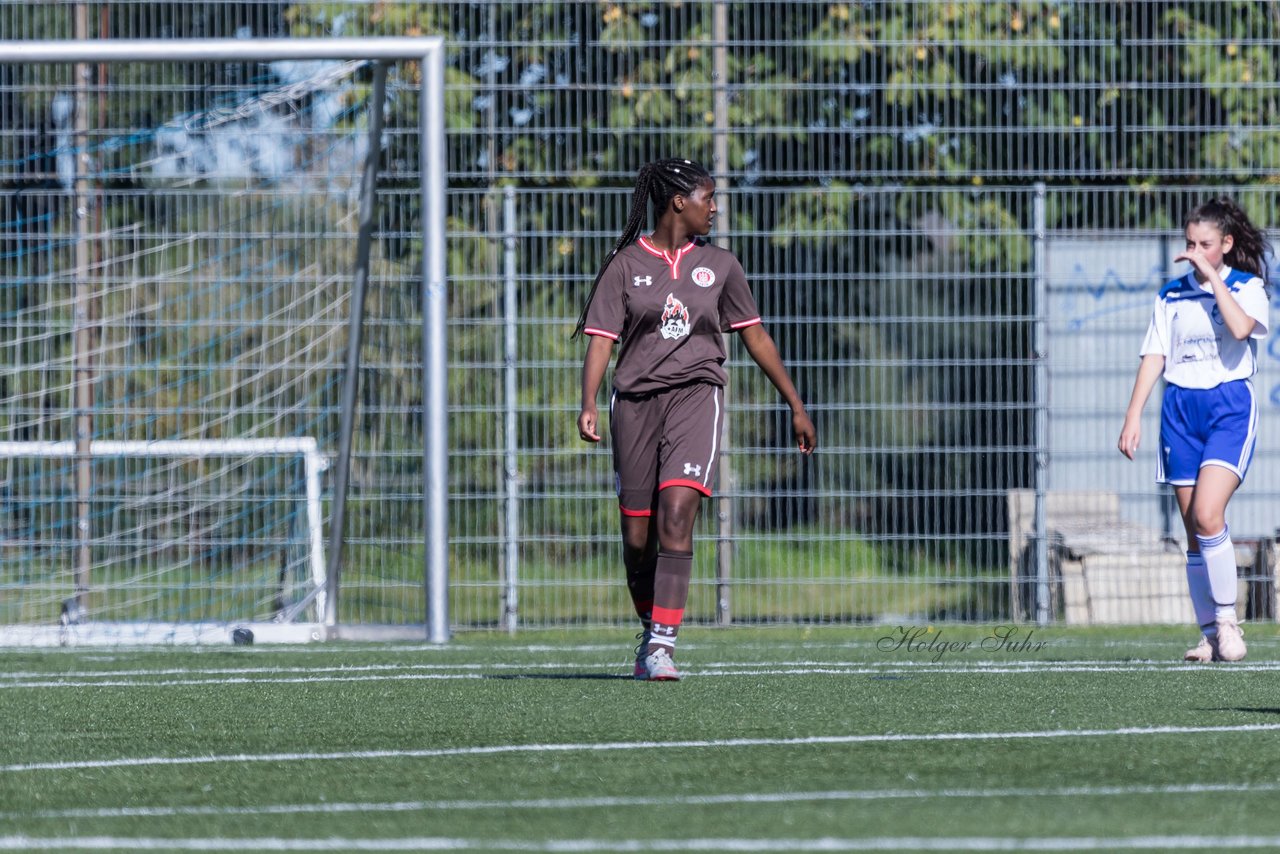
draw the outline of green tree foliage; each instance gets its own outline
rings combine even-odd
[[[571,447],[577,377],[544,366],[576,361],[582,346],[566,337],[590,281],[625,216],[625,205],[593,190],[628,187],[639,164],[678,154],[711,163],[717,133],[723,132],[728,154],[720,178],[742,194],[727,223],[756,262],[748,272],[802,385],[840,389],[851,408],[822,425],[826,444],[864,454],[864,436],[910,436],[916,459],[896,447],[867,450],[839,488],[921,490],[943,484],[992,496],[1025,480],[1029,459],[1012,459],[995,483],[955,462],[966,436],[1026,446],[1028,422],[1015,414],[1031,392],[1026,373],[982,365],[1026,357],[1031,195],[998,188],[1031,184],[1120,186],[1111,203],[1085,208],[1066,198],[1049,206],[1049,227],[1175,228],[1197,185],[1270,180],[1280,162],[1280,108],[1271,85],[1280,67],[1278,4],[1257,2],[774,2],[728,3],[723,81],[716,77],[715,3],[686,0],[488,3],[388,2],[106,4],[111,36],[226,37],[247,26],[257,35],[444,35],[449,44],[447,121],[451,136],[450,278],[454,281],[451,394],[460,404],[454,435],[461,451],[494,443],[493,413],[502,399],[498,371],[491,370],[501,339],[500,189],[519,186],[520,311],[539,322],[523,327],[522,352],[533,352],[521,376],[522,427],[550,448]],[[394,175],[414,171],[418,144],[410,135],[389,141],[386,191],[407,193],[402,203],[384,208],[382,262],[402,271],[420,263],[415,201]],[[573,493],[585,483],[579,456],[551,454],[521,460],[532,490]],[[28,3],[33,38],[69,36],[67,9]],[[459,477],[479,492],[497,492],[503,474],[493,462],[465,455]],[[743,419],[744,444],[784,445],[785,422]],[[47,105],[33,100],[16,107],[0,86],[0,108],[39,128]],[[413,406],[406,378],[380,377],[375,396]],[[939,333],[909,340],[886,318],[920,316]],[[399,126],[416,125],[416,98],[402,98],[392,105]],[[1249,201],[1261,222],[1275,221],[1277,202],[1258,196]],[[570,502],[564,529],[600,530]],[[379,293],[389,312],[414,305],[414,293]],[[795,471],[751,472],[758,483],[786,483]],[[991,325],[944,322],[983,314],[1002,319]],[[1148,192],[1160,182],[1185,185],[1186,194]],[[852,359],[856,378],[821,367]],[[960,356],[976,367],[924,370]],[[753,378],[750,395],[767,403],[771,392]],[[717,128],[716,95],[726,100],[725,127]],[[963,287],[964,281],[1000,279],[1002,287]],[[814,320],[848,316],[844,328]],[[887,279],[892,290],[855,286]],[[868,518],[866,508],[850,507],[849,518]]]

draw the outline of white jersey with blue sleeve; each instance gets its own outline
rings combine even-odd
[[[1140,355],[1160,354],[1165,357],[1164,378],[1168,383],[1184,388],[1213,388],[1225,382],[1252,377],[1257,370],[1256,341],[1268,335],[1269,298],[1262,280],[1255,275],[1223,266],[1219,274],[1232,296],[1247,315],[1255,320],[1253,332],[1244,340],[1238,340],[1227,331],[1211,287],[1198,281],[1193,271],[1166,284],[1156,299],[1152,316]]]

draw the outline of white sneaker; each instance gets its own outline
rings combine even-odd
[[[1243,632],[1238,625],[1234,617],[1230,616],[1217,617],[1217,651],[1219,660],[1226,661],[1239,661],[1245,658],[1247,650],[1243,637]]]
[[[1203,663],[1208,663],[1216,660],[1217,656],[1216,651],[1213,644],[1208,637],[1202,635],[1200,640],[1197,646],[1190,649],[1184,654],[1184,661]]]
[[[679,681],[682,677],[670,655],[664,648],[660,648],[646,656],[644,662],[647,674],[646,681]]]

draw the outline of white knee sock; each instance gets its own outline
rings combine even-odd
[[[1208,580],[1217,616],[1229,616],[1234,618],[1237,595],[1237,570],[1233,545],[1228,528],[1224,527],[1220,533],[1209,536],[1196,536],[1207,572]]]
[[[1216,633],[1216,621],[1214,600],[1210,589],[1207,571],[1202,555],[1198,552],[1187,552],[1186,571],[1190,595],[1196,620],[1203,632],[1207,635]]]

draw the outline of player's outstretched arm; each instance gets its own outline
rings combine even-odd
[[[816,430],[805,410],[803,402],[793,384],[771,337],[761,324],[743,328],[739,333],[748,352],[778,391],[792,411],[793,428],[799,449],[806,455],[811,454],[816,446]]]

